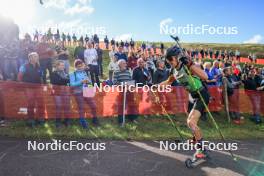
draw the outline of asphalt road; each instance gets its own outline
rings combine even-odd
[[[97,143],[101,142],[105,143],[106,150],[102,151],[43,151],[28,151],[28,139],[19,139],[0,137],[0,176],[178,176],[176,175],[185,176],[200,176],[207,175],[228,176],[245,175],[260,176],[264,175],[264,142],[259,140],[245,141],[233,141],[238,143],[238,149],[235,153],[238,157],[238,162],[233,161],[228,153],[224,152],[211,152],[212,161],[208,162],[204,162],[196,167],[191,169],[185,167],[184,161],[192,155],[193,151],[165,151],[159,149],[159,141],[118,141],[78,140],[78,142],[87,143]],[[51,142],[51,140],[41,140],[37,142]],[[70,142],[66,140],[62,142]]]

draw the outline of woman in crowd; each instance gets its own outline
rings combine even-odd
[[[34,127],[37,124],[43,124],[44,115],[44,105],[43,98],[41,92],[43,92],[42,88],[39,84],[43,83],[42,74],[41,68],[39,62],[39,55],[35,52],[33,52],[28,55],[29,62],[25,64],[20,67],[18,77],[18,81],[26,82],[27,83],[32,83],[27,85],[26,92],[27,103],[28,103],[27,107],[28,121],[27,125],[30,127]],[[38,115],[39,116],[35,116],[35,108],[37,109]],[[36,117],[43,118],[42,120],[39,120],[35,119]]]
[[[79,111],[79,120],[82,127],[86,129],[88,128],[88,124],[85,119],[84,109],[84,105],[85,103],[90,107],[90,111],[93,119],[92,121],[95,126],[99,125],[96,113],[96,105],[94,99],[90,97],[83,97],[83,88],[86,87],[93,84],[92,83],[90,77],[86,71],[86,66],[82,60],[77,59],[74,63],[75,70],[74,72],[70,74],[70,85],[75,88],[73,90],[78,107]]]
[[[51,84],[53,85],[57,85],[59,86],[54,86],[53,91],[54,89],[54,95],[56,111],[56,124],[55,122],[56,127],[60,127],[61,125],[61,121],[64,115],[64,125],[67,126],[69,125],[70,109],[70,95],[66,93],[70,91],[64,86],[68,86],[69,84],[69,76],[66,72],[65,70],[65,66],[64,61],[59,60],[58,62],[57,60],[55,67],[55,71],[53,71],[50,78],[51,78]]]
[[[216,85],[216,80],[212,74],[211,69],[211,63],[210,62],[206,62],[204,65],[204,70],[207,75],[208,79],[206,81],[207,85],[212,85],[210,86],[215,85]]]

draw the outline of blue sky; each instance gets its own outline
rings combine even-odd
[[[161,32],[161,24],[168,29],[177,29],[177,34],[184,42],[203,42],[226,43],[264,43],[264,24],[262,19],[264,15],[263,7],[264,1],[258,0],[248,0],[244,1],[230,0],[215,1],[203,0],[131,0],[43,0],[44,5],[40,5],[37,0],[8,0],[10,1],[1,0],[0,12],[5,12],[5,8],[10,9],[10,5],[15,12],[10,14],[21,28],[21,33],[28,32],[32,33],[37,28],[43,32],[49,27],[55,30],[58,25],[64,32],[76,33],[79,36],[85,33],[91,34],[96,31],[102,36],[106,34],[111,38],[122,39],[126,40],[132,37],[136,40],[157,41],[171,41],[167,34]],[[203,34],[196,34],[184,33],[178,29],[185,26],[190,25],[194,27],[200,27],[203,25],[213,28],[232,28],[236,30],[235,34],[215,34],[210,35],[207,31]],[[13,8],[16,3],[17,7]],[[26,6],[28,8],[21,8]]]

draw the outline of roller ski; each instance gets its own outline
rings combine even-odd
[[[210,158],[209,154],[207,150],[197,150],[193,156],[194,157],[186,159],[185,164],[187,168],[193,168],[199,165],[200,164],[208,161],[211,160],[211,156]]]

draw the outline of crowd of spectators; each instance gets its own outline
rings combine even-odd
[[[89,128],[84,116],[84,105],[85,103],[90,107],[93,118],[93,123],[98,126],[99,124],[96,114],[96,104],[92,98],[83,98],[82,93],[84,87],[98,85],[102,82],[105,84],[116,85],[132,80],[142,86],[149,85],[158,84],[168,78],[170,73],[170,66],[166,61],[164,57],[165,48],[163,43],[158,47],[161,51],[160,53],[154,52],[157,46],[143,43],[140,47],[136,48],[135,43],[131,38],[130,42],[116,41],[112,38],[109,42],[107,35],[104,39],[105,47],[108,51],[106,56],[104,56],[104,51],[100,48],[98,36],[96,34],[89,38],[87,35],[78,39],[74,33],[73,36],[62,34],[60,36],[59,29],[54,35],[49,28],[47,33],[41,37],[37,31],[34,35],[32,40],[30,35],[26,34],[23,40],[18,40],[18,34],[15,29],[8,41],[3,40],[0,44],[1,64],[0,71],[0,79],[5,80],[18,81],[30,83],[61,85],[74,87],[74,92],[77,104],[79,109],[80,123],[84,128]],[[240,60],[240,53],[238,50],[234,52],[230,51],[214,51],[211,49],[204,50],[192,49],[185,49],[186,53],[193,58],[196,65],[204,69],[208,77],[205,84],[209,86],[222,86],[224,79],[228,86],[228,97],[235,97],[238,102],[239,97],[235,90],[243,86],[245,90],[262,91],[264,88],[264,70],[255,66],[254,64],[245,64],[241,67]],[[69,125],[69,115],[70,99],[59,94],[54,96],[57,110],[56,126],[58,127],[62,124]],[[39,123],[34,118],[34,108],[42,108],[34,106],[41,105],[41,100],[36,98],[37,92],[27,92],[27,98],[29,102],[28,108],[29,126],[34,126]],[[250,94],[249,96],[254,108],[251,120],[257,123],[261,123],[260,112],[260,96]],[[71,72],[71,55],[67,47],[73,44],[75,48],[73,53],[74,65],[73,63],[74,70]],[[235,123],[239,124],[241,120],[240,114],[236,112],[230,112],[231,116]],[[107,68],[108,75],[104,75],[103,65],[104,59],[109,59]],[[215,58],[214,62],[204,62],[203,58]],[[130,121],[135,121],[137,113],[130,117]],[[121,125],[123,119],[119,116],[118,121]],[[60,120],[63,115],[65,117],[63,121]],[[133,96],[128,96],[131,101]],[[177,85],[176,81],[173,85]]]

